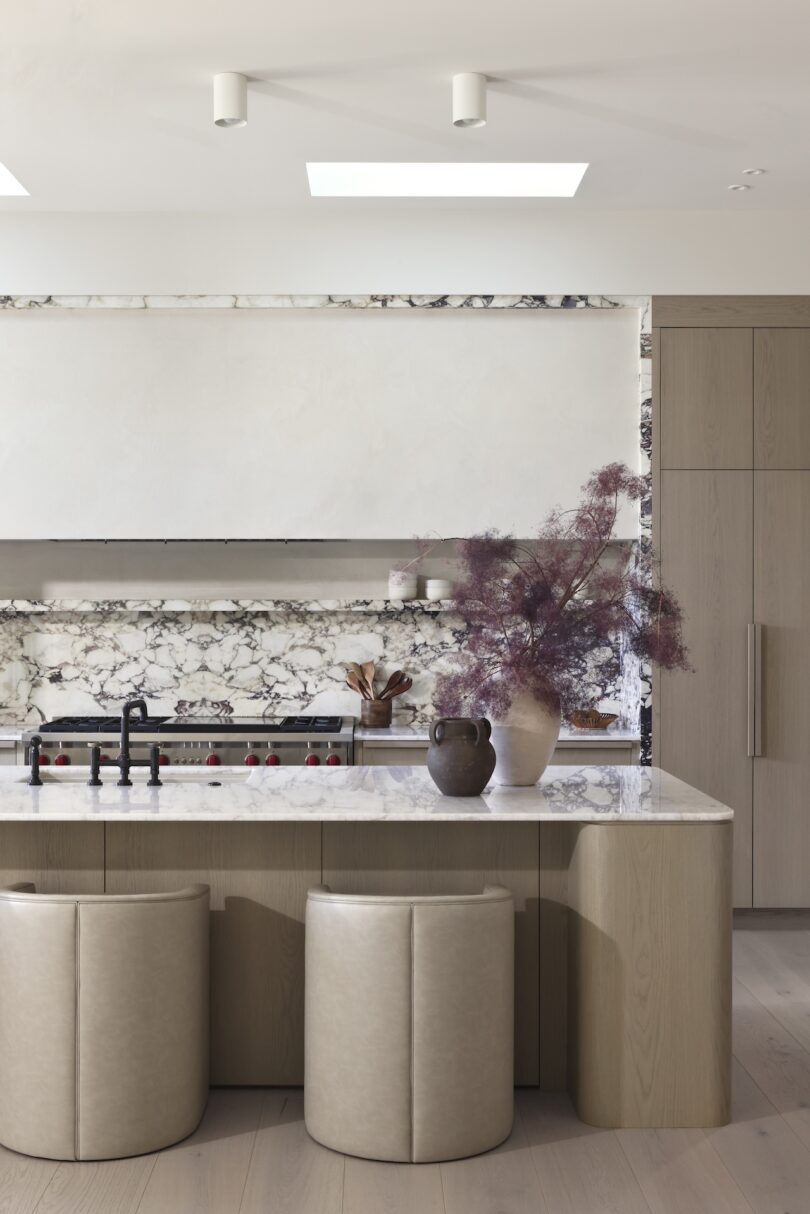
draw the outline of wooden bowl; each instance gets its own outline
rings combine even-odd
[[[571,725],[578,729],[605,730],[618,719],[618,714],[600,712],[594,709],[588,710],[575,710],[570,713],[568,718]]]

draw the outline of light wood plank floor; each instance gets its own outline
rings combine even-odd
[[[735,929],[734,1054],[734,1123],[719,1130],[598,1131],[577,1121],[566,1096],[519,1090],[514,1133],[500,1149],[471,1160],[428,1166],[392,1165],[342,1157],[315,1144],[305,1135],[301,1090],[214,1090],[203,1125],[189,1140],[159,1155],[109,1163],[59,1164],[26,1158],[0,1148],[0,1213],[5,1214],[395,1214],[810,1214],[810,911],[738,916]]]

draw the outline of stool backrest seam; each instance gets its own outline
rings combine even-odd
[[[414,1162],[415,1148],[415,987],[415,922],[414,906],[412,902],[409,907],[410,923],[410,1032],[411,1039],[410,1058],[410,1137],[409,1152],[410,1162]]]
[[[81,939],[80,904],[77,900],[74,904],[74,941],[75,963],[74,1000],[74,1155],[76,1160],[81,1160],[80,1121],[80,1030],[81,966],[80,961]]]

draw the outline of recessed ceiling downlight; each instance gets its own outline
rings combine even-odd
[[[587,168],[588,163],[535,163],[381,162],[314,162],[306,165],[311,196],[380,197],[573,197]]]
[[[6,167],[0,162],[0,196],[29,196],[29,192]]]
[[[765,175],[767,171],[763,168],[749,168],[742,170],[743,175],[750,176],[758,176]]]
[[[736,183],[728,186],[727,189],[733,192],[743,192],[748,191],[752,188],[750,185],[741,183]]]

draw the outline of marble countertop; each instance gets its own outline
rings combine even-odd
[[[562,747],[626,747],[640,742],[640,734],[638,730],[612,726],[606,731],[582,730],[565,726],[561,728],[558,745]],[[383,728],[373,728],[356,725],[354,733],[355,740],[360,742],[373,741],[385,742],[389,744],[427,744],[429,740],[428,727],[400,724],[395,721],[391,726]]]
[[[327,821],[331,820],[438,821],[474,821],[495,818],[506,821],[651,822],[709,822],[733,819],[733,811],[658,768],[635,766],[596,766],[548,767],[539,784],[529,788],[490,787],[477,798],[448,798],[439,792],[424,767],[342,767],[330,768],[284,767],[246,772],[244,768],[180,769],[161,773],[165,782],[159,790],[146,787],[147,771],[133,771],[133,788],[119,789],[110,770],[101,789],[87,787],[88,767],[42,772],[43,786],[31,788],[26,768],[0,766],[0,822],[5,821]]]
[[[31,725],[21,725],[7,724],[5,725],[0,725],[0,742],[16,743],[25,738],[34,731],[35,727]]]

